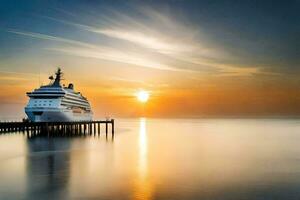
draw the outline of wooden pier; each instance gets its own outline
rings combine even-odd
[[[114,135],[114,119],[110,120],[96,121],[89,121],[67,122],[0,122],[0,134],[9,133],[14,133],[19,132],[27,135],[29,138],[37,136],[55,137],[72,136],[85,136],[92,135],[96,136],[96,135],[100,136],[101,130],[101,125],[105,125],[105,132],[106,138],[110,130],[113,139]],[[103,132],[103,126],[102,129]]]

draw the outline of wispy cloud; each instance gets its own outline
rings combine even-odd
[[[90,25],[82,24],[60,19],[55,18],[46,16],[47,17],[43,16],[44,18],[62,23],[76,27],[79,29],[103,35],[109,37],[126,41],[136,44],[140,45],[142,47],[152,49],[162,53],[170,53],[174,52],[193,51],[193,46],[188,44],[186,41],[182,42],[177,38],[175,41],[169,34],[166,38],[162,34],[158,34],[156,28],[151,29],[151,28],[146,26],[137,20],[124,15],[120,13],[115,14],[116,18],[112,19],[113,18],[107,19],[111,25],[107,27],[100,28],[95,25]],[[122,21],[122,23],[118,23],[118,21]],[[127,25],[132,24],[131,27]],[[126,27],[123,25],[126,24]]]
[[[21,72],[13,71],[5,71],[1,70],[0,73],[0,82],[4,83],[4,85],[13,83],[13,84],[17,85],[21,85],[25,83],[37,82],[38,81],[40,76],[47,76],[46,74],[38,73]]]
[[[16,30],[9,30],[7,31],[16,34],[35,38],[45,40],[49,40],[61,43],[65,43],[71,45],[70,47],[66,47],[46,48],[45,49],[58,52],[64,53],[70,55],[82,57],[106,60],[128,64],[154,69],[171,71],[178,72],[198,72],[196,71],[187,69],[183,69],[169,66],[158,61],[153,61],[140,54],[135,53],[130,51],[126,52],[113,48],[101,45],[96,45],[88,43],[50,35],[38,33],[28,32]]]
[[[64,38],[50,35],[38,33],[22,31],[10,29],[6,31],[8,32],[20,35],[27,36],[34,38],[45,40],[49,40],[57,42],[67,43],[72,45],[76,45],[84,47],[93,48],[97,48],[96,46],[86,43],[74,40]]]
[[[140,32],[131,31],[125,30],[102,29],[92,29],[94,32],[103,34],[107,36],[119,39],[124,40],[141,45],[144,47],[156,50],[160,52],[164,52],[179,51],[183,50],[183,49],[179,47],[163,41],[159,40],[159,38],[156,38],[152,36],[148,36]]]
[[[140,83],[144,84],[146,82],[143,81],[130,79],[128,78],[114,77],[110,77],[109,80],[114,81],[126,82],[135,83],[142,84]]]
[[[5,74],[14,75],[29,76],[38,76],[39,74],[25,72],[21,72],[11,71],[6,71],[0,70],[0,74]]]
[[[156,83],[152,82],[150,83],[140,80],[138,80],[130,78],[117,77],[113,76],[115,77],[111,77],[107,80],[112,81],[114,81],[118,83],[127,83],[127,84],[129,83],[135,85],[135,87],[138,86],[145,86],[147,88],[155,88],[153,89],[161,88],[165,88],[169,87],[169,84],[165,83]],[[122,87],[122,84],[121,85]]]
[[[185,70],[177,68],[171,67],[167,65],[152,61],[146,58],[143,58],[143,56],[137,54],[133,55],[132,53],[125,53],[123,52],[110,49],[103,50],[99,48],[96,50],[90,49],[74,48],[70,47],[72,48],[46,48],[49,50],[60,52],[67,54],[81,57],[99,59],[128,64],[149,68],[161,70],[174,71],[184,71],[188,72],[190,70]]]
[[[113,11],[109,11],[112,13],[110,18],[103,18],[102,21],[106,21],[107,26],[87,25],[49,17],[47,18],[53,20],[76,27],[79,29],[95,33],[114,39],[127,42],[138,45],[142,50],[138,57],[142,57],[143,51],[148,50],[152,50],[160,54],[165,55],[170,59],[172,59],[183,62],[186,66],[191,65],[195,67],[191,69],[182,68],[182,66],[167,65],[160,61],[159,65],[155,65],[151,64],[152,68],[175,71],[196,72],[205,73],[203,66],[206,68],[212,68],[218,76],[244,76],[256,74],[261,72],[257,66],[251,66],[247,67],[227,64],[222,64],[222,59],[228,59],[231,55],[215,47],[213,48],[206,44],[207,43],[206,38],[202,36],[200,31],[190,26],[181,24],[179,20],[171,18],[172,17],[160,13],[152,9],[139,7],[139,10],[146,20],[135,18],[121,12]],[[146,67],[150,67],[147,63]]]
[[[16,34],[44,40],[56,41],[59,45],[55,47],[46,47],[45,49],[74,56],[97,59],[116,62],[153,69],[177,72],[200,73],[207,73],[206,69],[211,68],[210,72],[215,72],[216,75],[227,76],[244,76],[262,73],[258,66],[241,67],[237,65],[223,64],[221,59],[233,56],[217,48],[216,46],[212,47],[203,35],[200,30],[193,27],[193,26],[182,23],[179,20],[146,7],[139,7],[135,10],[141,14],[141,18],[113,10],[109,10],[109,16],[103,15],[97,20],[102,22],[100,25],[93,21],[85,24],[44,16],[44,18],[75,27],[86,32],[86,37],[97,37],[105,40],[104,36],[110,38],[111,42],[109,46],[103,43],[90,43],[47,34],[36,33],[17,30],[12,29],[7,31]],[[138,49],[131,50],[132,45],[137,45]],[[124,41],[128,43],[128,46],[124,45]],[[97,35],[89,35],[89,33],[94,33]]]

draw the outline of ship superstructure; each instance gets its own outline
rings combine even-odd
[[[88,121],[92,120],[92,112],[91,107],[87,99],[78,92],[74,91],[74,86],[71,82],[67,87],[61,86],[62,72],[59,67],[55,74],[55,78],[52,76],[49,77],[51,83],[34,90],[33,92],[28,92],[27,95],[30,99],[25,109],[25,113],[26,113],[30,121],[37,122],[46,122],[73,121]]]

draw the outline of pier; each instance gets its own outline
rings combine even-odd
[[[92,136],[92,135],[96,136],[100,136],[102,130],[103,132],[103,127],[107,138],[109,130],[111,133],[113,139],[114,137],[114,119],[109,119],[111,120],[89,121],[63,122],[0,122],[0,134],[9,133],[14,133],[18,132],[21,133],[26,134],[28,138],[39,136],[53,137],[82,136]]]

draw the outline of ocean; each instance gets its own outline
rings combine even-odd
[[[70,138],[65,137],[47,138],[38,137],[29,139],[21,133],[0,135],[0,199],[50,199],[111,199],[118,200],[122,199],[139,200],[193,200],[197,199],[208,200],[249,200],[300,199],[300,120],[296,119],[159,119],[140,118],[136,119],[116,119],[116,131],[114,139],[106,135]]]

